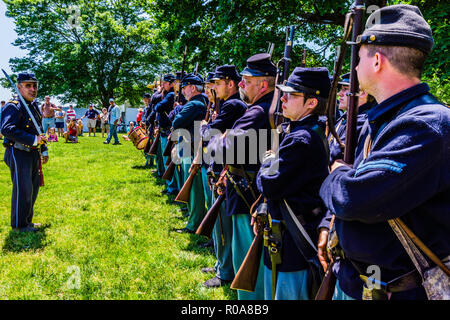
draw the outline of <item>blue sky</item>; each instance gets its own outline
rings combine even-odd
[[[14,24],[13,19],[5,17],[6,7],[4,2],[0,0],[0,32],[1,36],[0,47],[0,67],[5,70],[9,74],[11,74],[11,70],[9,66],[9,59],[16,57],[22,57],[26,55],[26,51],[12,45],[17,37],[17,35],[14,30]],[[8,101],[11,97],[11,90],[3,88],[0,84],[0,100]],[[4,77],[2,73],[0,76]]]

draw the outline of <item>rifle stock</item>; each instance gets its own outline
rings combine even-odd
[[[327,270],[320,286],[316,295],[315,300],[332,300],[336,284],[336,277],[332,270],[332,267],[334,263],[330,264]]]
[[[171,140],[171,135],[168,136],[168,141],[164,150],[163,155],[163,156],[170,157],[171,157],[171,153],[173,146],[174,141]]]
[[[211,237],[212,231],[213,229],[218,216],[220,213],[220,209],[222,204],[226,197],[226,195],[221,193],[212,206],[208,211],[201,223],[196,231],[197,236],[198,235],[203,235],[209,237]]]
[[[199,170],[200,166],[199,165],[195,165],[191,171],[190,175],[189,176],[179,193],[175,199],[175,201],[179,202],[186,203],[188,202],[194,179]]]
[[[247,291],[254,292],[256,285],[261,258],[263,245],[263,231],[260,231],[255,237],[246,256],[237,273],[231,285],[231,288],[241,290]]]
[[[162,177],[162,179],[170,181],[173,177],[175,169],[175,165],[173,161],[171,161],[167,168]]]
[[[152,144],[148,153],[150,155],[156,155],[157,153],[157,149],[159,145],[160,139],[160,132],[159,130]]]

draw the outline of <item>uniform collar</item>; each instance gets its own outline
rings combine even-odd
[[[369,123],[375,123],[378,119],[383,119],[385,115],[393,111],[398,109],[406,103],[411,100],[426,93],[430,90],[429,86],[425,83],[421,83],[419,84],[404,90],[396,94],[377,105],[367,112]]]
[[[358,114],[364,114],[368,112],[372,107],[376,105],[376,103],[372,102],[368,102],[362,105],[358,108]]]
[[[224,102],[229,100],[236,99],[240,99],[240,97],[239,92],[236,92],[236,93],[229,97],[228,99],[224,100]]]
[[[259,105],[267,101],[269,101],[269,103],[273,100],[274,92],[275,91],[271,91],[271,92],[266,94],[261,97],[256,101],[252,104],[252,106]]]
[[[290,121],[282,124],[283,130],[284,132],[288,133],[300,127],[311,127],[317,124],[319,119],[318,115],[314,114],[311,114],[299,120],[295,121]]]

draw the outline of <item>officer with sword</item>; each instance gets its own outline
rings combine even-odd
[[[11,208],[11,225],[13,229],[22,232],[34,232],[38,231],[39,224],[33,224],[32,221],[34,213],[33,208],[38,195],[39,187],[43,185],[42,164],[47,163],[49,158],[46,144],[46,138],[42,130],[42,119],[36,99],[38,90],[38,81],[33,73],[22,73],[18,74],[17,87],[12,81],[7,74],[3,71],[18,95],[18,100],[9,101],[2,110],[2,117],[0,125],[0,131],[5,137],[3,144],[6,149],[4,156],[4,160],[10,169],[13,184]]]

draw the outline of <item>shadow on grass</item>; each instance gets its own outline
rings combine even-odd
[[[132,166],[131,168],[137,170],[149,170],[150,168],[150,166],[146,165],[148,166],[142,165],[134,165],[136,166]]]
[[[47,245],[46,238],[46,234],[45,230],[51,226],[47,224],[39,228],[39,231],[35,232],[22,232],[11,230],[8,235],[4,242],[3,251],[19,253],[19,252],[30,251],[41,249]]]

